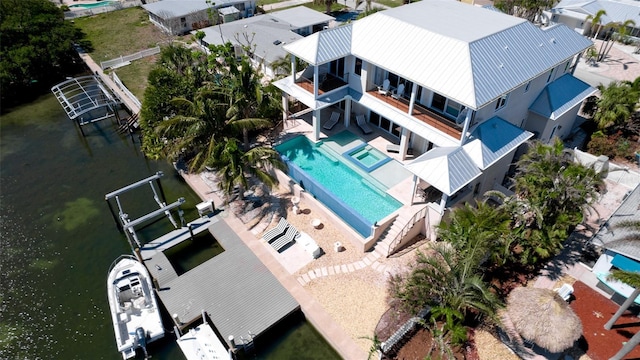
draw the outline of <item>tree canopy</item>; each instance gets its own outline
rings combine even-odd
[[[0,88],[3,99],[11,102],[34,88],[48,87],[68,74],[75,72],[79,59],[73,45],[78,44],[85,48],[89,48],[90,44],[84,40],[84,34],[70,22],[64,21],[64,12],[49,0],[2,0],[0,4]]]
[[[237,56],[232,45],[228,43],[220,46],[210,46],[211,55],[181,47],[170,47],[163,49],[156,67],[151,71],[141,113],[141,127],[143,134],[143,152],[153,158],[165,158],[175,162],[183,161],[191,171],[200,171],[206,168],[214,169],[219,177],[222,190],[230,196],[238,186],[242,189],[248,186],[248,178],[252,176],[271,188],[278,183],[268,170],[273,167],[283,169],[284,165],[274,149],[258,146],[250,147],[250,132],[273,126],[272,118],[278,117],[281,110],[277,92],[260,84],[261,75],[251,64],[247,55]]]
[[[555,4],[556,0],[497,0],[494,5],[502,11],[507,14],[523,18],[533,23],[540,22],[540,17],[542,14],[543,10],[549,9]]]

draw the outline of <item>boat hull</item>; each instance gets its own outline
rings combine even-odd
[[[133,358],[136,354],[136,350],[141,349],[146,352],[146,344],[150,343],[163,337],[165,332],[161,316],[148,271],[143,264],[138,261],[132,256],[120,256],[112,265],[109,271],[107,282],[108,297],[112,318],[117,347],[124,359]]]

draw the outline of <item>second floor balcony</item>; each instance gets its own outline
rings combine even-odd
[[[347,85],[347,82],[339,77],[328,73],[319,76],[318,93],[319,96],[342,87]],[[314,85],[313,72],[309,78],[306,72],[299,76],[296,80],[296,84],[312,94],[314,93]]]

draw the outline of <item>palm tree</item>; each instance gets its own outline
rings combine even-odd
[[[419,252],[417,256],[417,263],[410,273],[393,277],[390,281],[390,293],[399,300],[409,309],[416,312],[428,306],[438,306],[451,309],[460,313],[466,318],[470,315],[480,316],[482,315],[493,316],[500,305],[500,301],[489,289],[486,283],[484,283],[472,258],[462,258],[450,245],[443,243],[436,243],[433,248],[433,252],[428,254]]]
[[[286,166],[281,160],[279,155],[275,150],[265,147],[255,147],[247,151],[243,151],[239,145],[239,140],[232,138],[224,138],[224,140],[217,143],[210,155],[207,163],[214,168],[220,180],[221,189],[227,196],[231,196],[237,187],[241,197],[248,185],[248,177],[253,176],[269,187],[274,188],[278,183],[278,179],[270,174],[271,167],[286,171]]]
[[[315,0],[313,1],[314,5],[325,5],[326,9],[325,13],[328,14],[332,13],[331,12],[332,4],[338,2],[335,0]]]
[[[600,53],[598,57],[598,61],[603,61],[608,55],[616,40],[621,41],[626,37],[627,28],[635,25],[635,21],[629,19],[621,23],[618,22],[605,26],[611,29],[608,36],[606,40],[601,47]]]
[[[590,15],[586,17],[586,21],[591,21],[591,33],[593,33],[593,29],[595,26],[596,30],[595,35],[594,34],[593,39],[597,39],[597,37],[601,27],[602,17],[606,15],[606,11],[602,9],[596,12],[595,16]]]
[[[291,75],[292,71],[291,62],[291,54],[288,53],[286,56],[277,59],[271,63],[271,67],[275,74],[277,78],[285,77]],[[302,60],[298,57],[295,57],[296,65],[296,71],[302,71],[307,64]]]
[[[640,90],[633,83],[625,82],[610,82],[607,86],[600,84],[598,88],[600,92],[600,97],[596,100],[595,109],[593,115],[593,119],[596,123],[599,129],[603,129],[623,123],[630,118],[632,113],[635,112],[639,99]]]

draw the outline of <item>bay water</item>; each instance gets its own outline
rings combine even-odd
[[[85,137],[65,114],[53,95],[45,95],[33,102],[11,110],[0,117],[0,359],[122,359],[116,348],[106,292],[107,271],[115,258],[131,251],[124,236],[117,229],[103,195],[161,171],[165,174],[160,181],[168,204],[183,196],[186,201],[182,206],[187,222],[198,216],[194,205],[201,202],[166,161],[155,161],[144,158],[139,149],[139,139],[135,145],[128,135],[118,134],[111,119],[84,126]],[[339,359],[338,355],[301,316],[269,336],[269,344],[256,345],[257,353],[249,358],[263,359]],[[158,208],[148,186],[127,193],[121,197],[123,207],[133,220]],[[168,330],[165,340],[152,346],[153,359],[185,359]],[[165,218],[145,228],[140,234],[143,239],[150,240],[172,229],[171,224]]]

